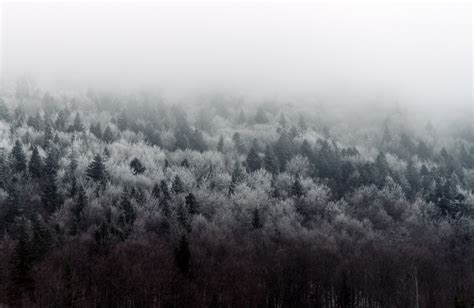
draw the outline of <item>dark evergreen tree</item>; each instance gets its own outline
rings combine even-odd
[[[117,122],[117,126],[121,132],[127,129],[128,127],[128,120],[127,115],[125,111],[126,110],[122,110],[119,116],[118,117]]]
[[[234,133],[232,140],[233,138],[234,145],[236,149],[239,153],[243,153],[245,150],[245,146],[242,140],[241,139],[240,134],[238,132]]]
[[[108,174],[105,166],[102,160],[101,154],[97,154],[89,165],[86,171],[86,175],[96,183],[105,184],[108,179]]]
[[[42,176],[43,169],[43,165],[42,160],[39,154],[38,148],[35,146],[33,149],[31,157],[28,166],[30,176],[35,179],[40,179]]]
[[[48,123],[45,124],[44,135],[43,146],[46,150],[49,147],[50,143],[53,139],[53,132],[50,124]]]
[[[300,198],[304,195],[304,189],[301,183],[300,178],[299,176],[296,176],[295,180],[291,188],[291,195],[299,199]]]
[[[82,132],[84,131],[84,127],[82,123],[82,121],[80,117],[79,113],[77,113],[74,119],[73,126],[74,131],[78,132]]]
[[[127,189],[125,187],[123,191],[123,193],[122,191],[120,206],[123,212],[123,214],[126,224],[129,225],[133,224],[136,218],[136,212],[130,200],[130,195]]]
[[[300,150],[301,154],[307,158],[310,162],[313,162],[314,158],[314,153],[312,148],[308,141],[305,138],[300,148]]]
[[[104,131],[102,138],[106,143],[112,143],[114,140],[114,136],[110,127],[111,126],[107,126],[105,130]]]
[[[60,131],[64,131],[66,127],[67,116],[63,110],[59,112],[54,123],[55,128]]]
[[[232,180],[232,182],[234,185],[240,183],[244,180],[244,173],[241,167],[241,165],[239,161],[236,161],[233,168],[231,176]]]
[[[161,195],[160,188],[158,184],[159,183],[155,183],[152,190],[152,197],[155,199],[159,199]]]
[[[186,205],[190,214],[193,215],[195,215],[199,213],[199,204],[197,201],[196,197],[191,193],[190,193],[186,196],[185,201]]]
[[[385,179],[386,176],[390,175],[390,169],[384,153],[380,152],[376,158],[375,163],[376,168],[377,166],[378,172],[379,174],[377,179],[375,179],[377,184],[381,185],[384,183]]]
[[[58,153],[53,149],[49,151],[49,152],[45,162],[44,170],[44,174],[42,178],[42,191],[41,200],[44,207],[46,211],[49,215],[55,212],[61,204],[61,200],[59,195],[56,181],[57,173],[59,167],[58,162]]]
[[[130,168],[132,169],[132,173],[135,175],[141,174],[145,172],[146,168],[142,165],[141,161],[136,157],[130,162]]]
[[[293,144],[290,137],[287,133],[283,131],[280,136],[276,144],[275,145],[275,153],[278,158],[279,162],[280,170],[284,171],[287,161],[288,161],[292,158],[293,154]]]
[[[172,185],[172,189],[175,194],[178,194],[184,192],[184,185],[181,179],[178,175],[176,175],[173,181]]]
[[[175,144],[177,149],[178,149],[184,150],[190,147],[190,140],[188,136],[183,131],[179,130],[178,129],[175,133]]]
[[[190,142],[192,149],[196,150],[197,151],[202,152],[207,150],[207,146],[203,138],[203,136],[201,132],[197,130],[195,130],[192,135],[191,138]]]
[[[69,190],[69,197],[74,198],[76,196],[78,188],[77,185],[77,181],[76,177],[72,177]]]
[[[277,174],[279,171],[279,163],[278,159],[275,154],[272,147],[268,144],[265,149],[263,164],[266,170],[273,174]]]
[[[96,138],[101,139],[102,139],[102,131],[101,126],[99,122],[98,122],[94,125],[95,124],[91,124],[89,131],[90,129],[90,131]]]
[[[25,172],[27,168],[27,162],[25,154],[23,151],[22,143],[18,140],[17,140],[11,152],[11,167],[14,172],[19,173]]]
[[[249,152],[246,159],[246,163],[247,169],[249,172],[253,172],[259,170],[261,167],[261,159],[255,148],[256,147],[252,147]]]
[[[409,160],[406,171],[406,178],[410,186],[407,196],[412,201],[415,197],[420,188],[419,185],[419,175],[417,170],[412,160]]]
[[[170,194],[169,189],[167,183],[163,180],[161,180],[160,185],[161,197],[162,195],[162,200],[170,200]]]

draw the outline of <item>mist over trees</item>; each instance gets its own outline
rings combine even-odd
[[[425,117],[407,112],[396,104],[377,109],[353,108],[345,112],[330,103],[301,104],[274,99],[256,102],[229,95],[201,96],[199,103],[174,104],[155,94],[137,91],[126,95],[95,90],[76,94],[50,93],[19,83],[15,91],[3,91],[0,101],[0,305],[39,307],[343,307],[470,307],[474,290],[474,131],[472,113],[459,118],[430,118],[428,110],[423,110]]]

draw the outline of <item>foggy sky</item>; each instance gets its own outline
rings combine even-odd
[[[308,2],[278,1],[274,2],[258,1],[224,2],[212,1],[179,2],[169,1],[132,3],[105,1],[99,4],[77,1],[69,4],[39,1],[25,3],[8,1],[2,4],[2,76],[5,81],[27,73],[49,86],[66,87],[71,85],[123,87],[148,86],[177,92],[202,88],[218,88],[265,95],[321,94],[373,96],[392,96],[397,100],[433,106],[472,106],[472,9],[470,1],[322,1]]]

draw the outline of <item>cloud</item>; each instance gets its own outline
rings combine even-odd
[[[7,2],[3,6],[2,31],[3,77],[9,77],[26,71],[51,84],[107,85],[116,87],[153,86],[176,91],[209,87],[222,88],[273,95],[304,93],[333,93],[342,92],[372,95],[384,93],[404,100],[433,105],[455,105],[472,104],[472,20],[470,2],[434,1],[329,1],[303,2],[278,1],[272,3],[264,1],[218,2],[132,2],[114,3],[107,1],[96,3],[79,1],[71,4],[38,1],[26,3]]]

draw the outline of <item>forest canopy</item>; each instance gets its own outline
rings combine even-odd
[[[469,307],[474,293],[474,133],[472,112],[456,118],[432,118],[406,112],[400,105],[394,104],[342,111],[329,103],[302,104],[274,99],[258,101],[222,94],[197,98],[198,102],[170,103],[158,95],[142,91],[123,94],[90,90],[86,93],[49,93],[20,83],[15,92],[4,91],[0,99],[0,302],[14,306],[223,307]]]

